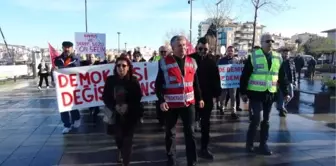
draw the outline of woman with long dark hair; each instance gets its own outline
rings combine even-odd
[[[103,95],[103,100],[107,108],[113,112],[113,116],[114,122],[113,126],[109,125],[108,128],[113,127],[113,129],[118,150],[117,156],[118,162],[122,162],[124,166],[128,166],[130,162],[132,149],[132,141],[135,127],[141,115],[141,102],[142,94],[139,82],[138,82],[136,77],[133,76],[133,68],[131,62],[125,57],[120,57],[116,59],[114,71],[114,75],[108,77],[105,84]]]

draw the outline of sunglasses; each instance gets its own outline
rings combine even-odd
[[[160,51],[160,53],[166,53],[168,51]]]
[[[201,51],[208,51],[208,49],[206,48],[199,47],[198,50]]]
[[[274,40],[267,40],[264,42],[269,43],[274,43]]]
[[[118,69],[119,68],[123,67],[121,68],[126,68],[128,66],[124,64],[117,64]]]

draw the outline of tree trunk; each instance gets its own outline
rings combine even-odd
[[[252,44],[252,49],[253,51],[253,47],[255,46],[255,40],[256,28],[257,24],[256,26],[257,22],[257,16],[258,8],[256,5],[255,10],[254,18],[253,27],[253,36],[252,41],[253,39]]]

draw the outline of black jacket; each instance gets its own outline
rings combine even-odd
[[[147,61],[143,58],[141,58],[139,62],[145,62]],[[134,59],[133,62],[136,62]]]
[[[205,100],[213,100],[211,99],[220,96],[221,91],[219,71],[215,61],[211,58],[208,56],[204,56],[206,57],[201,56],[197,53],[194,53],[190,55],[190,56],[195,59],[198,66],[197,71],[197,75],[199,80],[200,88],[200,89],[202,93],[202,98]]]
[[[78,66],[79,62],[78,64],[79,60],[74,56],[76,55],[72,54],[68,56],[66,56],[63,52],[61,55],[55,58],[55,67],[56,65],[59,69],[60,68],[75,67]],[[65,63],[67,59],[70,59],[70,62],[66,67]]]
[[[124,90],[125,88],[125,102],[128,106],[128,110],[126,114],[125,116],[124,114],[125,120],[127,125],[132,125],[136,124],[141,115],[141,103],[142,93],[139,82],[138,82],[137,78],[133,76],[131,79],[119,79],[117,75],[113,75],[108,77],[105,83],[104,91],[102,96],[104,104],[112,111],[115,110],[117,99],[115,96],[116,87],[123,87]],[[116,113],[116,123],[120,123],[120,116],[117,112],[113,112]]]
[[[303,57],[299,56],[301,57],[297,57],[294,59],[295,65],[297,72],[301,71],[301,70],[304,66],[305,65],[305,61],[304,61]]]
[[[272,100],[273,98],[274,100],[274,93],[270,93],[268,90],[264,92],[260,92],[252,91],[247,90],[249,79],[253,72],[253,66],[251,62],[251,56],[249,56],[244,66],[240,80],[240,92],[242,95],[246,95],[251,99],[265,101],[263,100],[268,100],[270,96]],[[288,95],[288,83],[285,72],[283,62],[279,70],[279,73],[278,78],[279,76],[278,82],[280,90],[283,92],[284,96]],[[267,58],[268,64],[269,70],[272,64],[271,59],[271,58]]]
[[[296,70],[294,61],[290,59],[285,59],[287,60],[284,60],[283,64],[285,72],[287,77],[288,83],[292,83],[292,84],[296,82]]]
[[[49,74],[49,65],[45,64],[44,69],[43,69],[45,73],[43,74]],[[41,62],[38,66],[38,70],[39,70],[38,72],[39,76],[42,72],[42,66]]]
[[[161,68],[160,61],[165,59],[161,59],[158,63],[159,63],[158,68],[158,72],[155,83],[155,91],[158,98],[159,103],[161,103],[165,102],[164,95],[164,89],[165,81],[163,72]],[[197,74],[195,74],[194,77],[194,84],[193,82],[194,92],[195,98],[197,102],[203,99],[202,98],[202,97]],[[181,57],[174,56],[175,59],[182,73],[184,73],[185,57],[183,58],[179,58]]]

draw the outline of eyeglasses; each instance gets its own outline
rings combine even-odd
[[[274,40],[265,40],[266,43],[274,43]]]
[[[209,50],[206,48],[199,47],[198,50],[201,51],[205,51],[205,52]]]
[[[117,64],[118,69],[119,68],[123,67],[121,68],[126,68],[128,66],[124,64]]]

